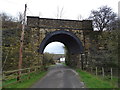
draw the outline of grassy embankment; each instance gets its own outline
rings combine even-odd
[[[44,76],[46,76],[44,75],[48,72],[46,71],[42,71],[38,73],[31,73],[30,75],[30,79],[24,80],[20,82],[10,85],[4,88],[28,88],[32,85],[38,80],[39,80]],[[11,80],[9,80],[4,83],[4,84],[8,84],[17,80],[15,79]],[[29,76],[27,75],[26,75],[20,78],[25,78]]]
[[[117,88],[117,84],[116,86],[117,82],[117,78],[113,78],[112,80],[105,78],[99,77],[101,76],[96,76],[87,72],[77,69],[76,70],[80,76],[80,80],[84,82],[87,89],[88,88]]]
[[[81,70],[80,69],[76,69],[76,70],[78,73],[80,77],[80,80],[84,82],[87,89],[88,88],[117,88],[117,85],[118,79],[115,77],[114,76],[112,80],[108,78],[110,78],[111,77],[106,77],[106,75],[103,79],[101,76],[97,76]],[[63,62],[62,64],[66,66],[65,62],[64,64]]]

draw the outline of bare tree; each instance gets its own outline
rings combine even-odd
[[[77,19],[80,20],[84,19],[83,18],[82,15],[78,15]]]
[[[102,6],[104,7],[101,7],[97,10],[93,10],[92,9],[91,14],[89,18],[89,19],[93,20],[93,24],[96,29],[100,31],[106,30],[106,28],[110,26],[108,25],[113,22],[114,20],[115,22],[116,15],[112,10],[111,8],[107,6]]]
[[[118,23],[120,22],[117,17],[116,20],[115,20],[108,25],[107,30],[117,30],[119,28],[120,24]]]
[[[39,12],[39,18],[42,18],[42,14],[43,13]]]
[[[57,16],[56,14],[57,19],[61,19],[63,16],[64,7],[61,8],[61,10],[58,6],[57,8]]]
[[[49,53],[45,52],[47,53],[44,53],[44,59],[43,64],[45,65],[49,64],[53,64],[54,62],[53,58],[54,54]]]
[[[0,15],[2,19],[2,27],[5,28],[10,28],[8,29],[12,28],[16,28],[17,24],[16,20],[17,22],[16,17],[11,16],[8,14],[4,12],[3,12],[1,13],[0,14]]]
[[[1,18],[2,16],[2,21],[5,22],[9,22],[7,21],[12,22],[16,21],[16,18],[11,16],[4,12],[2,13],[0,13]]]
[[[23,13],[19,12],[18,15],[18,21],[21,25],[22,24],[23,18]]]

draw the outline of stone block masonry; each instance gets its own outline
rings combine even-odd
[[[53,32],[60,30],[64,30],[74,34],[82,43],[82,45],[84,48],[84,50],[85,52],[89,50],[90,44],[90,40],[92,40],[88,38],[90,38],[89,35],[92,31],[93,33],[92,22],[91,20],[81,20],[83,21],[77,20],[71,20],[59,19],[43,18],[36,17],[30,16],[28,16],[27,19],[27,26],[30,31],[31,29],[32,34],[31,32],[32,36],[31,34],[32,38],[31,37],[32,42],[32,45],[35,51],[36,51],[40,48],[39,47],[44,39],[45,39],[47,35]],[[81,57],[79,57],[81,53],[78,54],[74,53],[75,54],[70,56],[70,59],[72,63],[72,67],[74,65],[78,67],[80,67],[77,65],[77,61],[81,61]],[[74,55],[76,57],[75,61],[74,60]],[[73,63],[73,60],[74,61],[75,63]],[[80,65],[80,63],[78,64]],[[72,43],[71,44],[72,46]],[[77,60],[78,59],[80,60]]]

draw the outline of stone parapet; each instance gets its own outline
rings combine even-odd
[[[80,21],[78,20],[74,20],[60,19],[56,19],[44,18],[34,17],[28,16],[27,19],[27,25],[30,27],[34,27],[49,28],[64,29],[80,30],[93,30],[92,25],[92,21],[90,20],[84,20]]]

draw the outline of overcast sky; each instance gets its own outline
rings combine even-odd
[[[6,12],[14,16],[17,16],[18,12],[23,12],[24,10],[24,5],[26,2],[28,7],[27,11],[27,15],[30,16],[38,16],[40,15],[41,17],[48,18],[56,18],[58,9],[59,6],[59,12],[63,7],[63,11],[62,18],[67,19],[78,19],[78,16],[81,15],[84,19],[89,17],[88,16],[90,15],[90,11],[104,5],[107,5],[113,9],[113,11],[117,13],[118,11],[118,3],[120,0],[0,0],[0,11],[2,12]]]
[[[100,7],[104,5],[106,5],[112,8],[115,13],[118,13],[118,3],[120,0],[0,0],[0,12],[4,12],[8,13],[13,16],[17,16],[19,12],[23,12],[24,10],[24,6],[26,2],[27,4],[27,16],[39,16],[45,18],[57,18],[57,12],[58,10],[61,11],[63,7],[62,17],[60,18],[65,19],[72,19],[77,20],[79,15],[81,15],[83,19],[85,19],[89,17],[91,10],[95,10]],[[50,45],[50,44],[46,47],[45,51],[49,51],[53,53],[54,53],[55,50],[55,53],[59,52],[57,53],[62,53],[64,52],[62,48],[63,46],[63,44],[53,43]],[[57,48],[53,50],[52,48]]]
[[[48,44],[45,49],[44,52],[47,52],[59,54],[64,54],[64,51],[63,46],[65,45],[59,42],[53,42],[49,44]]]

